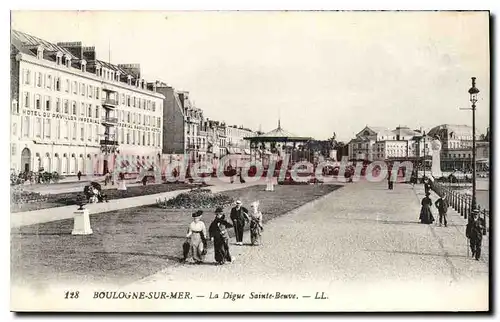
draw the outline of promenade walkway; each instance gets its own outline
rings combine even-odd
[[[74,205],[69,206],[65,206],[24,212],[20,212],[11,214],[11,228],[40,223],[70,218],[74,217],[74,212],[78,207]],[[154,204],[158,198],[172,198],[183,192],[189,191],[188,188],[183,190],[179,190],[149,195],[111,200],[107,203],[88,204],[84,207],[89,210],[91,214],[102,213],[117,210],[141,206]],[[251,182],[243,184],[237,183],[230,184],[218,180],[214,180],[209,183],[213,186],[206,187],[214,192],[218,192],[237,189],[259,184],[265,184],[264,180],[252,183]],[[118,187],[114,185],[114,190]]]
[[[343,188],[267,223],[263,237],[264,244],[260,247],[236,246],[232,240],[231,251],[237,260],[224,266],[204,265],[176,265],[124,288],[136,291],[144,290],[191,291],[196,298],[190,301],[166,301],[160,305],[155,301],[141,303],[141,309],[160,310],[287,310],[364,311],[383,310],[388,311],[443,310],[460,311],[488,309],[488,239],[484,239],[484,256],[479,262],[468,256],[464,219],[450,208],[448,228],[418,223],[420,201],[424,194],[422,185],[396,184],[394,190],[388,191],[385,183],[359,182],[347,185]],[[210,292],[222,294],[226,292],[245,293],[247,299],[251,292],[295,293],[302,301],[278,300],[272,301],[260,300],[210,300]],[[316,292],[323,293],[327,299],[314,300]],[[208,251],[207,262],[213,263],[213,251]],[[113,307],[128,308],[116,302]],[[246,233],[243,241],[250,241]]]

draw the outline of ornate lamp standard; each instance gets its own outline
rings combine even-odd
[[[476,149],[475,126],[475,114],[477,98],[479,91],[475,86],[476,77],[472,77],[472,87],[469,89],[470,101],[472,104],[472,137],[473,141],[472,146],[473,151],[472,152],[472,160],[473,164],[472,167],[473,172],[472,179],[472,209],[476,209],[476,153]]]

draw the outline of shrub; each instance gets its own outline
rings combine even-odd
[[[185,209],[208,208],[214,208],[218,206],[224,206],[233,203],[234,199],[226,195],[219,193],[213,193],[208,189],[194,189],[186,193],[182,193],[173,198],[169,199],[165,198],[165,199],[158,198],[156,201],[156,206],[163,208]]]

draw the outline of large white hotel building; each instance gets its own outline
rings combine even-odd
[[[155,82],[148,83],[141,77],[139,65],[130,64],[122,65],[114,65],[96,58],[95,47],[83,47],[81,42],[61,43],[54,44],[19,31],[11,31],[11,170],[18,172],[43,170],[68,175],[76,174],[80,171],[84,174],[102,174],[114,168],[118,156],[129,161],[130,169],[138,169],[137,164],[158,163],[161,157],[162,143],[163,102],[164,96],[156,91]]]

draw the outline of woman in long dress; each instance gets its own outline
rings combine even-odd
[[[193,220],[190,224],[188,230],[186,237],[189,241],[191,246],[191,254],[195,263],[198,264],[202,263],[204,259],[204,252],[206,240],[205,239],[206,233],[206,228],[205,224],[201,220],[202,215],[203,211],[198,211],[192,214]]]
[[[261,244],[261,234],[263,230],[262,218],[262,214],[258,209],[259,205],[259,201],[254,201],[251,205],[252,210],[249,216],[250,218],[250,226],[251,244],[255,246]]]
[[[431,211],[432,201],[429,196],[430,194],[431,193],[427,192],[425,197],[422,199],[421,204],[420,218],[419,218],[421,223],[426,224],[431,224],[434,222],[434,218]]]

